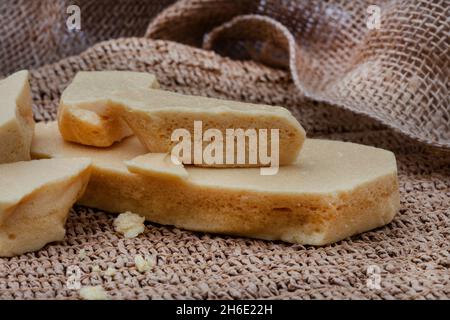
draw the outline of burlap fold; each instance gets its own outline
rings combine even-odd
[[[194,44],[203,43],[204,47],[237,58],[247,58],[272,64],[289,66],[295,84],[302,94],[316,101],[322,101],[360,114],[364,114],[418,141],[442,148],[450,149],[450,26],[448,19],[450,12],[450,2],[446,0],[431,2],[427,0],[407,1],[379,1],[380,15],[379,29],[370,27],[371,19],[368,9],[372,1],[349,1],[345,0],[321,1],[302,0],[283,2],[275,0],[251,1],[183,0],[166,9],[152,22],[145,36]]]
[[[315,56],[320,50],[313,45],[313,38],[331,25],[302,25],[301,33],[295,34],[286,25],[295,17],[301,21],[304,14],[313,16],[314,10],[298,1],[302,10],[286,9],[275,11],[276,2],[264,1],[267,12],[279,12],[268,17],[251,1],[225,3],[232,14],[213,23],[205,15],[183,20],[184,27],[179,29],[178,20],[205,7],[205,1],[183,2],[170,7],[150,25],[149,29],[154,37],[163,38],[171,27],[174,36],[194,24],[187,38],[190,44],[209,46],[224,55],[257,59],[279,68],[273,68],[251,61],[237,61],[212,52],[168,41],[139,38],[128,38],[101,42],[82,53],[33,70],[31,81],[36,119],[40,121],[54,119],[60,94],[78,70],[135,70],[155,73],[163,88],[186,93],[286,106],[306,126],[309,136],[350,141],[382,147],[394,151],[398,161],[401,197],[401,209],[392,224],[321,248],[190,232],[168,227],[149,224],[144,234],[134,239],[125,239],[113,231],[113,215],[83,207],[75,207],[68,221],[65,242],[49,245],[40,251],[8,259],[0,259],[0,298],[36,299],[41,298],[78,298],[78,292],[69,286],[73,268],[79,268],[82,286],[101,284],[113,298],[144,299],[148,298],[241,299],[301,298],[306,299],[340,298],[385,299],[440,299],[450,297],[450,159],[447,153],[425,146],[449,143],[439,126],[424,121],[415,129],[411,118],[434,120],[436,109],[448,113],[448,105],[443,102],[442,80],[436,88],[432,86],[431,75],[412,92],[413,100],[397,97],[398,87],[388,92],[367,89],[370,76],[354,75],[365,87],[353,95],[343,83],[351,78],[344,65],[330,64],[317,69],[301,92],[297,82],[308,79],[299,70],[296,82],[292,80],[292,65],[286,64],[287,56],[283,46],[291,44],[286,29],[294,37],[304,37],[305,41],[297,43],[295,50],[301,59],[323,59],[327,54]],[[230,54],[236,43],[232,31],[242,21],[268,31],[266,38],[247,30],[241,34],[254,42],[254,36],[271,40],[254,46],[238,41],[243,54]],[[6,48],[0,41],[1,72],[5,74],[19,68],[42,64],[25,50],[23,63],[13,67],[15,49]],[[157,265],[154,271],[142,274],[135,269],[133,255],[149,253],[157,257]],[[312,93],[327,94],[327,99],[348,92],[332,103],[314,101]],[[404,66],[400,60],[392,68],[393,85],[401,86],[399,67]],[[328,6],[347,9],[354,16],[360,4],[351,6],[329,1]],[[334,86],[320,82],[328,69],[336,80]],[[113,266],[117,271],[112,277],[91,269],[97,265],[103,270]],[[219,2],[209,7],[211,19],[221,13]],[[434,12],[440,12],[446,2],[436,1],[434,6],[423,6]],[[394,101],[405,108],[402,113],[388,113]],[[429,86],[433,87],[432,100],[427,104],[421,104]],[[127,13],[130,21],[139,16],[130,1]],[[442,40],[437,45],[434,55],[448,49],[448,43]],[[112,34],[96,29],[94,23],[84,34]],[[389,114],[398,121],[395,128],[385,121]],[[389,6],[406,6],[413,2],[397,1]],[[37,56],[45,44],[34,42]],[[422,9],[417,9],[414,17],[423,17]],[[429,65],[422,62],[423,70],[430,72]],[[86,258],[79,255],[81,248],[86,250]],[[425,137],[427,124],[433,127]],[[362,92],[366,93],[364,105],[361,101]],[[353,66],[357,71],[365,62]],[[278,23],[280,27],[275,30],[271,26]],[[435,29],[438,35],[446,29]],[[70,50],[82,50],[82,45]],[[391,12],[387,4],[383,10]],[[386,48],[393,46],[386,40]],[[259,16],[250,16],[258,10]],[[298,65],[311,64],[309,60]],[[387,61],[380,57],[379,64]],[[401,105],[402,98],[409,102]],[[377,53],[384,57],[380,48]]]

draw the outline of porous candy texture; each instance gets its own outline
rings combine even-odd
[[[0,297],[30,299],[66,298],[79,299],[78,291],[67,288],[68,268],[75,265],[81,269],[81,286],[102,285],[112,299],[179,298],[222,298],[226,299],[275,298],[315,299],[332,298],[441,299],[450,297],[450,170],[448,112],[448,82],[445,77],[449,46],[445,21],[446,1],[387,1],[382,7],[382,30],[350,29],[354,22],[361,26],[365,20],[365,2],[329,1],[318,6],[318,11],[313,10],[315,1],[295,1],[290,8],[280,8],[277,1],[256,1],[216,2],[196,0],[179,2],[162,13],[148,27],[147,36],[201,46],[206,33],[205,45],[224,55],[236,52],[233,58],[242,56],[236,48],[244,43],[231,38],[236,19],[231,25],[221,25],[242,14],[259,14],[266,18],[250,19],[252,24],[272,24],[264,20],[274,19],[284,26],[297,41],[296,56],[301,62],[296,69],[284,59],[261,59],[258,51],[249,57],[288,69],[274,69],[252,61],[235,61],[212,52],[168,41],[139,38],[127,38],[99,43],[83,53],[31,71],[35,118],[40,121],[54,119],[60,95],[78,70],[129,70],[155,73],[163,89],[192,94],[285,106],[300,120],[310,136],[363,143],[395,151],[398,163],[401,200],[401,210],[390,225],[328,246],[314,247],[198,233],[150,224],[139,238],[125,239],[114,232],[112,215],[83,207],[75,207],[67,222],[67,235],[64,242],[48,246],[39,251],[8,259],[0,259]],[[157,260],[154,270],[141,274],[136,270],[133,259],[136,254],[155,256]],[[124,36],[142,36],[147,26],[138,19],[133,30],[122,28]],[[103,271],[112,266],[118,271],[112,276],[91,272],[92,265],[99,265]],[[11,62],[14,56],[1,47],[0,63]],[[123,14],[133,16],[140,1],[132,1]],[[92,34],[107,37],[115,37],[114,28]],[[286,29],[263,28],[267,37]],[[81,249],[86,249],[86,258],[80,260],[78,254]],[[87,44],[81,44],[71,54],[79,53]],[[46,54],[42,53],[41,65],[55,60],[45,60]],[[101,28],[101,24],[87,24],[86,28]],[[415,45],[395,39],[405,39],[406,35]],[[2,65],[1,73],[13,72]],[[379,290],[376,282],[378,270],[380,277]],[[440,147],[445,150],[430,149],[429,145]],[[87,16],[96,10],[85,10]],[[65,14],[61,9],[52,14]],[[189,30],[190,38],[181,30]],[[201,13],[208,12],[208,21]],[[421,18],[411,23],[413,16]],[[84,0],[92,6],[95,1]]]

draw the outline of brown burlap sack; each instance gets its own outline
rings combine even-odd
[[[371,29],[366,25],[372,21],[367,9],[374,2],[369,0],[350,1],[346,0],[316,1],[305,0],[281,2],[277,0],[252,1],[202,0],[188,0],[178,2],[156,18],[148,28],[146,35],[150,37],[177,41],[190,44],[199,44],[203,41],[203,46],[234,57],[244,57],[289,67],[295,84],[302,94],[317,101],[323,101],[374,118],[414,139],[436,146],[450,148],[450,25],[448,19],[450,15],[450,1],[407,0],[401,1],[386,0],[377,2],[380,9],[380,29]]]
[[[299,0],[282,6],[270,1],[215,2],[191,1],[174,4],[153,20],[147,31],[147,36],[174,40],[215,49],[234,58],[252,58],[282,69],[271,68],[251,61],[230,60],[215,53],[172,42],[139,38],[127,38],[99,43],[81,54],[33,70],[31,79],[36,120],[54,119],[59,95],[78,70],[135,70],[154,72],[165,89],[187,93],[287,106],[305,126],[310,136],[351,141],[386,148],[395,152],[398,161],[402,209],[390,225],[328,246],[314,247],[198,233],[149,224],[144,234],[134,239],[125,239],[115,233],[112,226],[113,215],[84,207],[75,207],[68,221],[65,242],[49,245],[40,251],[8,259],[0,259],[0,297],[28,299],[47,298],[78,298],[78,292],[68,287],[78,267],[82,286],[102,284],[113,298],[143,299],[148,298],[304,298],[371,298],[436,299],[450,298],[450,157],[443,149],[448,148],[448,48],[447,1],[437,1],[432,4],[408,1],[394,1],[384,5],[382,22],[391,21],[390,27],[378,42],[365,37],[376,37],[370,32],[349,31],[353,23],[362,22],[362,4],[346,5],[331,1],[313,7]],[[15,49],[5,48],[1,40],[0,59],[3,73],[49,61],[61,55],[45,56],[45,43],[37,40],[35,52],[43,55],[23,53],[27,58],[13,68]],[[157,257],[157,266],[153,272],[141,274],[134,267],[133,256],[150,253]],[[415,34],[398,20],[398,30],[393,22],[396,15],[412,16],[420,25]],[[410,69],[420,78],[414,90],[402,84],[410,75]],[[102,38],[102,26],[92,25],[83,32]],[[118,271],[112,276],[91,270],[96,264],[102,269],[113,267]],[[124,14],[131,21],[141,13],[131,9],[132,3]],[[289,46],[290,63],[286,64],[285,46]],[[73,54],[83,48],[83,43],[71,48]],[[358,68],[362,65],[370,66],[366,75]],[[78,256],[81,249],[86,249],[86,258]],[[316,12],[328,13],[323,21]],[[334,51],[329,48],[333,43],[341,45]],[[241,28],[241,39],[233,30]],[[138,36],[146,30],[134,29]],[[117,34],[108,29],[107,37]],[[343,30],[336,25],[336,21],[342,22]],[[303,26],[296,31],[291,26]]]
[[[140,0],[6,0],[0,0],[0,77],[20,69],[40,67],[45,64],[54,62],[66,56],[77,54],[92,45],[100,41],[115,38],[131,36],[143,36],[148,25],[152,18],[164,8],[176,0],[158,0],[152,1]],[[81,12],[81,31],[70,31],[65,23],[71,14],[67,12],[68,5],[79,5]]]

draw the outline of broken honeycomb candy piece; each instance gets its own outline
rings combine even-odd
[[[30,148],[34,131],[34,122],[32,110],[32,103],[30,87],[28,81],[29,75],[28,71],[24,70],[15,73],[0,81],[0,163],[7,163],[30,160]]]
[[[269,166],[266,156],[276,157],[277,164],[286,165],[295,161],[306,137],[305,130],[287,109],[281,107],[239,102],[188,95],[155,89],[150,75],[146,77],[139,73],[115,71],[117,72],[88,72],[78,73],[71,84],[63,92],[58,113],[59,128],[64,139],[86,145],[105,147],[128,136],[133,132],[151,153],[170,153],[173,147],[183,139],[188,140],[194,146],[195,139],[200,139],[202,150],[212,143],[216,137],[221,137],[223,150],[221,158],[213,162],[191,159],[192,164],[204,166],[226,166],[235,167],[258,166]],[[183,137],[174,134],[177,129],[183,130]],[[206,134],[215,132],[209,139]],[[196,123],[201,126],[201,130],[196,128]],[[193,150],[188,154],[195,154]]]
[[[91,160],[84,158],[74,159],[52,159],[28,161],[0,165],[0,185],[5,186],[0,189],[0,256],[7,257],[21,254],[27,252],[38,250],[48,243],[63,240],[65,233],[64,225],[71,207],[86,189],[90,174]]]
[[[163,174],[166,165],[164,157],[155,156],[151,161],[140,161],[147,151],[134,136],[106,149],[97,149],[65,142],[59,134],[56,123],[45,125],[38,124],[32,149],[33,155],[41,157],[66,157],[89,156],[93,162],[93,172],[86,193],[78,203],[114,213],[132,211],[155,223],[171,225],[190,230],[235,235],[305,244],[324,245],[390,223],[399,208],[399,196],[396,161],[393,153],[385,150],[352,143],[313,139],[307,139],[299,158],[294,164],[281,167],[276,175],[268,176],[260,175],[259,168],[207,168],[186,166],[187,177],[175,180],[173,174]],[[128,170],[125,162],[133,168],[134,173]]]

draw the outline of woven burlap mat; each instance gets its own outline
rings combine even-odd
[[[79,298],[78,291],[70,288],[73,270],[79,273],[82,286],[101,284],[113,298],[130,299],[163,298],[167,299],[186,298],[206,299],[295,298],[311,299],[332,298],[438,299],[450,297],[450,158],[445,146],[448,141],[446,127],[431,125],[433,134],[426,135],[426,116],[420,115],[423,126],[414,133],[414,123],[406,116],[413,109],[403,109],[397,122],[387,123],[382,103],[371,110],[369,95],[365,106],[346,90],[344,94],[355,100],[354,104],[330,104],[313,99],[310,93],[300,90],[291,66],[277,70],[251,61],[232,60],[212,52],[173,42],[140,38],[125,38],[97,44],[81,54],[33,70],[31,80],[36,121],[54,120],[60,94],[78,70],[135,70],[155,73],[163,88],[185,93],[280,105],[288,107],[307,129],[309,136],[349,141],[381,147],[394,151],[398,161],[401,198],[401,210],[390,225],[323,247],[314,247],[190,232],[148,223],[145,233],[134,239],[125,239],[113,231],[113,215],[84,207],[73,207],[67,225],[67,235],[64,242],[49,245],[39,251],[8,259],[0,258],[0,298],[38,299],[43,298]],[[437,94],[420,108],[432,108],[424,113],[434,119],[436,110],[448,111],[444,85]],[[141,274],[135,268],[133,259],[136,254],[153,254],[157,259],[157,267],[151,272]],[[156,20],[166,21],[171,14],[178,20],[180,3],[164,11]],[[110,277],[93,267],[98,265],[103,271],[111,266],[118,271]],[[228,18],[208,27],[218,27],[216,35],[225,36],[220,26]],[[192,10],[203,6],[207,1],[193,1]],[[378,94],[395,98],[395,87],[391,93],[381,90]],[[148,30],[148,35],[162,29],[152,24]],[[214,46],[215,36],[211,33],[206,45]],[[354,109],[362,106],[374,112],[359,112]],[[82,259],[79,254],[83,248],[87,256]],[[431,93],[419,86],[420,94]],[[46,63],[61,57],[52,56]],[[433,109],[433,100],[439,108]],[[408,107],[413,102],[406,99]],[[194,27],[191,34],[197,35]],[[428,77],[424,83],[431,83]]]

